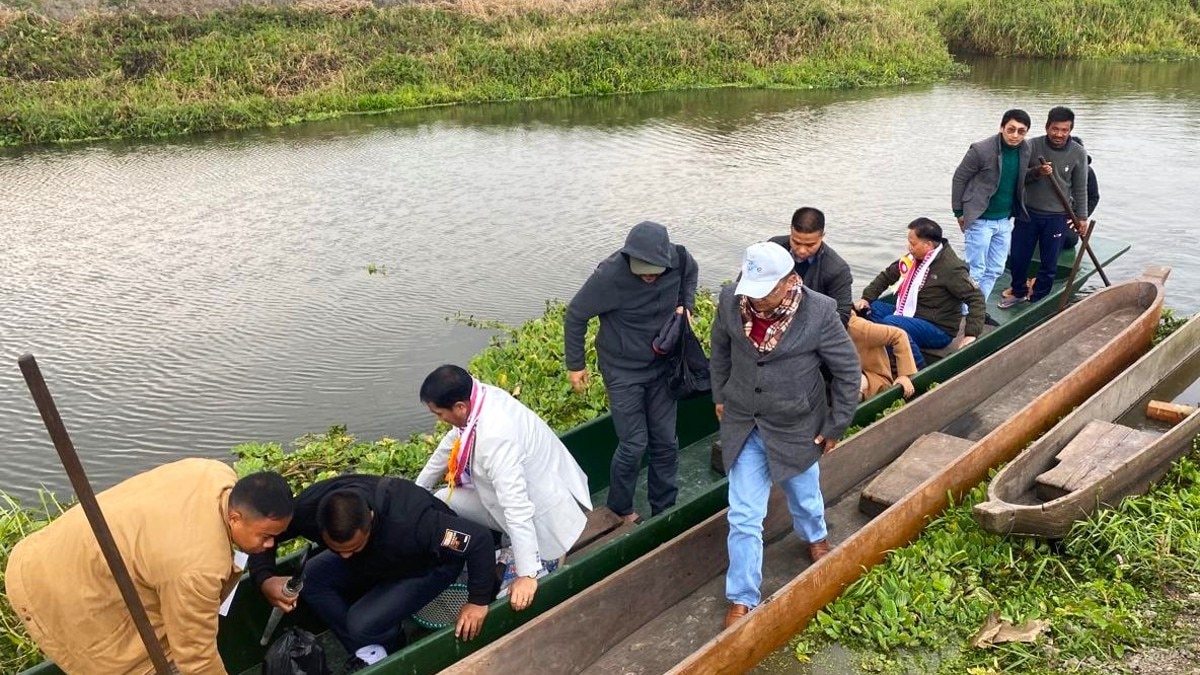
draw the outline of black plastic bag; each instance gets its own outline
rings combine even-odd
[[[263,675],[331,675],[323,649],[313,634],[296,626],[291,626],[271,645],[265,656],[263,666]]]
[[[685,317],[681,323],[682,333],[674,350],[669,354],[668,387],[670,395],[677,400],[683,400],[709,392],[711,388],[711,379],[709,361],[692,329],[689,321]]]

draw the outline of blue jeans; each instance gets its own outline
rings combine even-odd
[[[895,305],[877,300],[871,303],[871,320],[877,323],[894,326],[904,330],[909,339],[917,368],[923,368],[926,364],[924,357],[920,350],[924,347],[934,349],[945,348],[954,338],[934,324],[926,320],[915,317],[906,317],[895,314]]]
[[[727,541],[729,566],[726,577],[726,597],[731,602],[753,608],[759,604],[762,575],[763,544],[762,533],[772,483],[767,462],[767,449],[756,427],[750,434],[729,472],[728,511],[729,532]],[[809,469],[781,483],[793,521],[793,528],[802,539],[811,543],[827,539],[823,497],[820,488],[818,463],[814,462]]]
[[[1013,227],[1010,219],[986,219],[980,218],[969,224],[964,233],[964,256],[969,267],[969,276],[977,282],[986,302],[998,279],[1003,272],[1009,252]]]
[[[1013,231],[1010,265],[1013,280],[1012,293],[1014,297],[1021,298],[1028,296],[1034,301],[1039,300],[1050,293],[1057,271],[1057,264],[1068,228],[1066,215],[1031,211],[1029,220],[1016,219]],[[1040,250],[1040,264],[1033,290],[1027,288],[1027,278],[1035,247]]]
[[[464,565],[464,559],[452,560],[430,568],[424,576],[372,581],[357,573],[349,561],[330,551],[325,551],[308,561],[305,571],[305,584],[300,596],[334,633],[348,653],[352,654],[361,647],[378,643],[390,652],[401,646],[401,622],[425,606],[457,579]]]

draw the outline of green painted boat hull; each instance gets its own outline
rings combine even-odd
[[[505,599],[492,603],[481,636],[467,643],[455,639],[452,628],[437,630],[362,672],[366,675],[424,675],[434,673],[488,644],[726,507],[726,480],[712,473],[711,482],[667,511],[598,548],[575,559],[554,574],[540,581],[534,605],[522,612],[513,612]],[[912,378],[919,392],[947,379],[993,353],[1054,314],[1075,257],[1068,251],[1061,256],[1054,291],[1043,300],[1007,312],[990,303],[988,311],[1002,324],[967,347],[929,365]],[[229,673],[256,672],[266,650],[258,645],[271,609],[261,595],[243,580],[227,617],[221,620],[218,643]],[[594,492],[608,487],[610,458],[617,441],[610,417],[606,415],[566,432],[561,438],[587,474]],[[702,463],[707,465],[709,439],[718,429],[710,397],[705,396],[680,403],[678,429],[681,453],[703,453]],[[860,404],[853,423],[867,425],[900,397],[899,387],[893,387]],[[1095,239],[1092,248],[1104,266],[1128,250],[1128,245]],[[290,622],[317,632],[325,630],[313,615],[302,608],[286,616],[283,626]],[[45,663],[25,671],[24,675],[54,675],[62,672],[51,663]],[[1077,292],[1095,270],[1085,261],[1070,292]],[[282,561],[283,569],[296,562],[296,555]],[[996,286],[1004,289],[1007,275]]]

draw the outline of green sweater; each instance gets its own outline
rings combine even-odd
[[[996,192],[991,198],[986,209],[981,218],[991,220],[1006,219],[1012,216],[1012,207],[1016,191],[1017,179],[1019,171],[1019,149],[1002,143],[1002,165],[1000,177]]]

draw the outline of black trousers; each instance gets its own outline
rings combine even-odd
[[[610,402],[610,410],[618,439],[611,466],[611,482],[606,505],[615,513],[623,516],[633,512],[633,501],[643,456],[648,454],[648,493],[652,516],[674,505],[677,496],[678,442],[676,434],[677,403],[668,392],[665,367],[649,369],[649,373],[611,378],[605,373],[606,387]]]
[[[464,560],[452,560],[430,569],[422,576],[382,581],[370,581],[354,574],[347,561],[332,551],[325,551],[310,560],[306,566],[304,587],[300,596],[336,635],[350,655],[363,646],[379,644],[390,653],[401,646],[401,622],[425,606],[457,579],[464,566]]]

